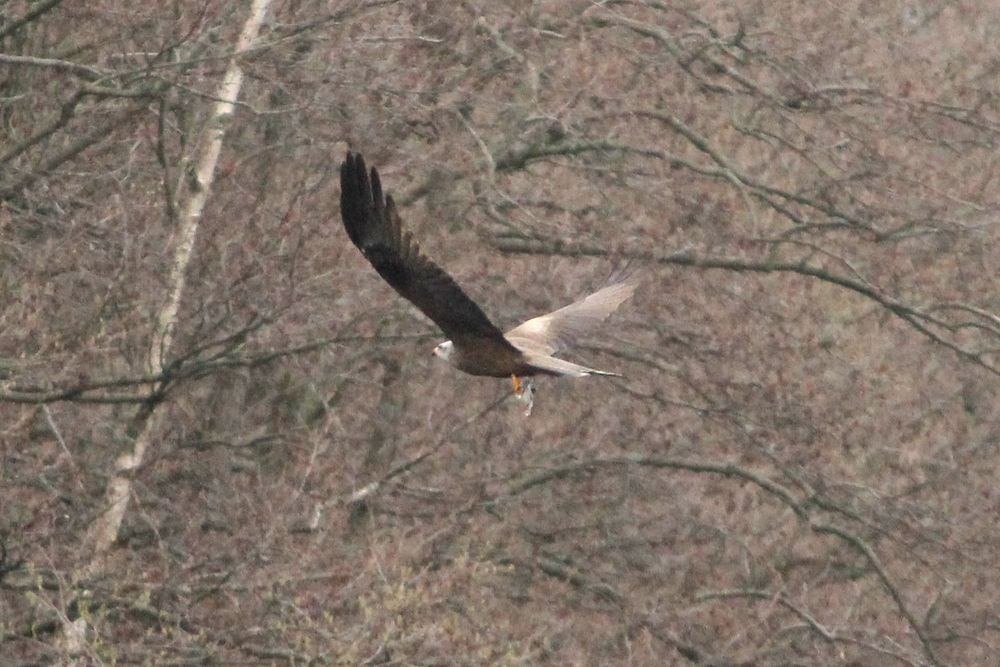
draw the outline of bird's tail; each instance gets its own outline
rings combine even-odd
[[[529,355],[528,360],[529,364],[541,371],[555,375],[561,375],[575,377],[581,377],[589,375],[614,376],[620,377],[620,374],[587,367],[554,357],[542,355]]]

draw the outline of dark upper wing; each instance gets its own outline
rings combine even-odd
[[[471,337],[491,339],[508,346],[502,333],[461,289],[450,276],[421,253],[418,244],[404,228],[391,197],[383,197],[378,171],[373,167],[369,178],[362,156],[348,152],[345,162],[341,165],[341,212],[345,228],[350,238],[382,277],[401,295],[415,305],[441,328],[448,337],[457,342]]]

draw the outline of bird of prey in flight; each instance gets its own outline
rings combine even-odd
[[[501,332],[446,272],[422,254],[418,244],[404,227],[391,196],[384,195],[377,170],[373,167],[369,172],[362,157],[349,151],[341,167],[341,214],[348,236],[387,283],[437,324],[449,339],[434,348],[434,354],[458,369],[471,375],[512,378],[514,392],[530,414],[533,401],[533,387],[518,378],[542,374],[580,377],[588,375],[618,375],[613,373],[583,366],[552,356],[568,347],[580,335],[605,319],[633,294],[636,285],[630,281],[615,283],[563,308],[526,321],[506,333]]]

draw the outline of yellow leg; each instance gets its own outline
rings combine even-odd
[[[522,395],[524,390],[520,382],[518,377],[513,374],[511,376],[512,380],[514,393],[518,396]]]

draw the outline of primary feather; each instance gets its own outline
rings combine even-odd
[[[402,296],[411,302],[433,321],[453,340],[462,341],[474,338],[486,339],[497,345],[509,346],[502,333],[489,319],[474,301],[469,298],[448,274],[421,253],[419,245],[404,228],[391,196],[384,196],[377,170],[373,167],[369,173],[361,156],[349,152],[341,168],[341,210],[343,222],[349,237],[381,276]]]

